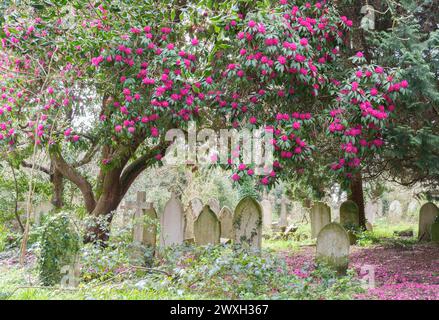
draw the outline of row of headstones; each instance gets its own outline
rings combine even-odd
[[[217,244],[221,243],[221,238],[230,239],[239,244],[245,244],[254,249],[260,249],[262,236],[262,210],[258,202],[249,196],[240,201],[233,212],[227,206],[219,210],[219,203],[213,200],[204,206],[199,198],[193,199],[185,211],[182,202],[173,192],[167,202],[160,217],[160,247],[163,248],[188,242],[193,242],[198,245]],[[152,203],[146,202],[146,192],[138,192],[136,202],[125,203],[123,209],[135,209],[133,235],[134,244],[156,248],[156,242],[158,217]]]
[[[349,261],[349,249],[351,244],[353,244],[352,238],[343,226],[358,225],[358,207],[353,201],[348,201],[343,203],[340,209],[340,219],[341,223],[330,222],[330,210],[328,206],[322,203],[318,203],[314,205],[311,211],[311,227],[314,220],[314,228],[312,228],[313,235],[317,233],[316,254],[316,260],[324,262],[335,268],[339,273],[343,273],[347,270]],[[421,207],[419,217],[419,232],[418,236],[419,240],[424,241],[439,240],[439,223],[435,221],[439,215],[439,209],[434,203],[426,203]]]
[[[419,217],[418,239],[421,241],[431,241],[432,239],[436,239],[436,235],[437,231],[435,231],[438,227],[434,225],[436,217],[439,216],[439,208],[433,203],[430,202],[423,205],[420,210]],[[316,238],[322,228],[331,222],[331,214],[330,207],[323,203],[315,203],[312,207],[310,213],[312,238]],[[343,202],[340,208],[340,225],[345,226],[359,227],[359,208],[355,202],[349,200],[344,202]],[[368,230],[372,229],[371,223],[367,222],[366,225]]]

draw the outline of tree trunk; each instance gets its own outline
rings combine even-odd
[[[366,218],[365,213],[364,196],[362,182],[362,177],[361,172],[357,172],[354,176],[351,181],[350,188],[351,193],[348,199],[354,201],[357,205],[359,209],[359,223],[361,228],[365,230],[366,228]]]
[[[94,209],[91,213],[93,221],[87,231],[85,241],[87,243],[93,242],[105,246],[109,238],[110,228],[114,213],[122,199],[124,195],[121,188],[120,179],[121,169],[113,169],[104,175],[102,187],[102,193],[99,198]]]
[[[61,172],[57,169],[54,166],[50,179],[51,180],[53,187],[53,193],[51,202],[55,207],[59,209],[60,208],[64,205],[63,200],[63,193],[64,185],[63,176]]]

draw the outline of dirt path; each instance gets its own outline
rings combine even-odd
[[[395,300],[408,299],[413,300],[420,299],[439,300],[439,247],[431,244],[423,244],[410,247],[389,247],[379,246],[368,248],[353,247],[351,250],[350,261],[350,268],[354,268],[359,275],[362,266],[369,265],[373,267],[375,275],[375,289],[369,289],[368,292],[357,297],[357,299],[382,299]],[[291,271],[301,276],[302,268],[313,265],[315,247],[304,247],[299,253],[293,254],[286,254],[285,258],[287,263],[291,267]]]

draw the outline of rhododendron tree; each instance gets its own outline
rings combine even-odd
[[[187,32],[177,30],[184,27],[176,23],[181,16],[171,12],[163,22],[163,14],[154,11],[150,4],[138,5],[134,11],[122,3],[118,7],[104,2],[95,6],[83,1],[77,1],[71,6],[63,4],[57,7],[53,16],[52,8],[41,10],[29,10],[19,19],[15,20],[16,12],[3,27],[1,71],[2,75],[1,144],[11,151],[23,144],[46,149],[50,155],[51,160],[64,177],[76,185],[82,193],[86,209],[95,217],[106,216],[111,222],[111,212],[116,208],[134,180],[145,168],[160,160],[167,146],[163,139],[164,133],[169,129],[181,126],[198,115],[200,103],[204,100],[203,89],[205,82],[200,80],[202,71],[196,66],[200,62],[198,50],[207,50],[200,46],[198,40],[186,41]],[[95,182],[77,167],[97,158],[100,169]],[[105,241],[107,233],[96,224],[91,227],[91,235]],[[79,153],[86,151],[83,159],[75,162],[67,160],[75,150]],[[132,19],[129,24],[125,19]]]
[[[230,50],[222,54],[224,68],[216,74],[215,81],[222,83],[221,88],[228,88],[216,94],[217,108],[229,116],[231,121],[250,126],[263,125],[275,135],[274,143],[277,159],[272,170],[259,181],[263,184],[270,184],[280,177],[291,176],[292,171],[299,174],[307,167],[315,165],[312,161],[313,153],[322,151],[314,146],[325,132],[331,142],[339,144],[326,158],[328,168],[345,180],[361,167],[361,163],[383,147],[382,131],[395,107],[393,100],[396,95],[408,87],[407,81],[397,81],[397,71],[373,65],[367,65],[362,53],[358,52],[351,60],[349,65],[340,62],[340,51],[343,47],[352,22],[345,17],[338,17],[333,8],[320,1],[313,5],[309,3],[299,7],[286,1],[274,8],[268,8],[267,12],[248,13],[245,17],[239,15],[226,26],[231,42]],[[237,181],[246,176],[245,171],[232,176]],[[338,156],[331,165],[330,156]]]
[[[393,97],[408,86],[407,82],[398,80],[396,72],[374,65],[367,65],[360,52],[347,64],[340,59],[352,22],[323,1],[298,5],[291,1],[282,1],[240,11],[239,6],[227,5],[219,13],[217,4],[204,8],[188,3],[184,9],[149,3],[140,4],[76,1],[69,5],[61,1],[49,9],[14,12],[3,26],[1,72],[0,144],[12,151],[22,144],[45,149],[57,170],[80,189],[87,211],[95,217],[104,217],[111,223],[112,214],[137,176],[149,166],[160,162],[168,145],[164,140],[165,131],[174,128],[185,128],[190,120],[216,128],[262,127],[274,135],[273,143],[275,152],[273,166],[261,176],[255,175],[255,166],[237,162],[231,178],[238,183],[250,179],[257,179],[260,186],[270,186],[280,178],[293,177],[313,168],[319,150],[315,147],[324,138],[333,148],[322,157],[328,172],[342,179],[349,179],[367,158],[383,147],[382,131],[394,109]],[[108,230],[96,223],[91,226],[91,240],[107,240]],[[99,165],[99,172],[93,180],[79,167],[95,159]],[[84,158],[75,162],[67,160],[80,152]]]

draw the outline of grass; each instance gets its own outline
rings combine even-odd
[[[301,279],[290,273],[283,264],[281,252],[299,252],[302,246],[315,244],[315,240],[309,238],[309,226],[299,226],[297,231],[286,238],[272,239],[263,239],[263,255],[256,256],[237,252],[227,247],[185,248],[162,257],[153,267],[161,269],[179,277],[173,279],[165,275],[130,271],[119,275],[115,270],[126,268],[126,261],[120,257],[123,251],[117,254],[110,252],[96,254],[91,251],[87,252],[91,259],[88,266],[102,264],[96,275],[109,275],[109,277],[89,278],[94,280],[85,283],[84,279],[76,290],[66,290],[58,287],[50,288],[28,288],[40,286],[36,265],[30,265],[25,268],[0,264],[0,299],[33,300],[100,300],[115,299],[119,300],[202,299],[333,299],[350,299],[359,291],[358,284],[349,277],[336,279],[328,273],[313,275]],[[396,238],[393,232],[416,228],[413,224],[405,223],[390,225],[378,220],[373,231],[360,234],[359,245],[365,247],[373,246],[377,244],[406,246],[416,244],[416,238]],[[109,273],[105,271],[107,267],[111,269]],[[108,279],[104,281],[96,279]]]

